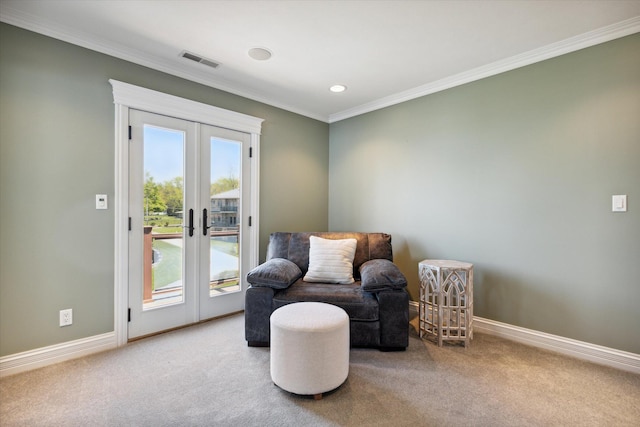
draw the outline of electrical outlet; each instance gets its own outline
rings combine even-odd
[[[59,323],[60,327],[72,325],[73,320],[72,317],[72,309],[66,309],[64,310],[60,310],[59,317]]]

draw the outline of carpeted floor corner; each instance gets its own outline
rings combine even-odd
[[[381,352],[370,349],[352,349],[350,353],[350,372],[347,381],[338,389],[318,401],[284,392],[272,383],[269,372],[269,348],[248,348],[243,337],[244,317],[240,314],[131,343],[123,348],[0,379],[0,426],[376,426],[636,426],[640,417],[640,376],[567,357],[484,334],[476,334],[470,348],[452,344],[441,348],[433,343],[420,340],[412,327],[409,348],[404,352]]]

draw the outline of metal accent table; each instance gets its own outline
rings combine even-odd
[[[473,337],[473,264],[469,263],[450,260],[424,260],[419,263],[420,292],[419,299],[419,334],[421,338],[425,335],[436,337],[439,346],[442,346],[443,341],[463,341],[466,348]]]

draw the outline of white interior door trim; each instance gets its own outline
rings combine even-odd
[[[260,135],[263,119],[227,110],[210,105],[175,96],[111,79],[109,81],[113,88],[114,103],[132,108],[195,122],[216,126],[246,133]]]
[[[114,263],[114,329],[117,345],[121,346],[127,343],[128,303],[128,246],[129,186],[128,122],[129,109],[132,108],[229,129],[250,134],[252,151],[251,166],[252,170],[251,181],[251,218],[249,260],[251,268],[257,266],[259,254],[259,150],[262,119],[144,88],[115,80],[110,78],[109,82],[112,86],[115,108],[114,132],[115,138],[115,180],[114,209],[115,231],[114,242],[115,246]]]

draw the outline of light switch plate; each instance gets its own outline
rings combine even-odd
[[[612,211],[615,212],[626,212],[627,210],[627,196],[625,195],[613,195],[612,198]]]
[[[96,209],[108,209],[108,202],[107,195],[105,194],[96,194]]]

